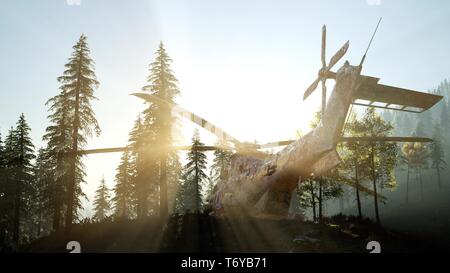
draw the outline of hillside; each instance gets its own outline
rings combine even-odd
[[[76,225],[69,237],[61,232],[37,240],[31,244],[22,248],[22,252],[67,252],[66,247],[67,242],[75,240],[81,243],[81,252],[190,252],[213,253],[230,252],[234,253],[245,252],[277,252],[281,253],[324,252],[328,253],[355,252],[367,253],[366,246],[368,241],[379,241],[383,252],[410,252],[439,251],[436,247],[418,239],[380,228],[368,220],[359,222],[352,218],[338,216],[328,220],[328,224],[317,224],[295,220],[278,220],[247,218],[224,219],[205,215],[186,215],[171,218],[164,228],[157,219],[151,218],[140,222],[132,221]]]

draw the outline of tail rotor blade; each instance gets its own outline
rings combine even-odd
[[[331,59],[329,64],[327,68],[328,71],[331,70],[332,67],[345,55],[349,47],[349,41],[347,41],[341,48],[340,50],[336,52],[336,53]]]
[[[322,29],[322,49],[321,54],[322,66],[325,70],[326,66],[326,25],[324,25]]]
[[[318,77],[308,88],[305,92],[303,98],[303,100],[306,100],[317,87],[320,81],[320,80]]]

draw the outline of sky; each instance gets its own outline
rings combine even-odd
[[[422,91],[433,88],[450,75],[450,69],[446,60],[450,60],[450,36],[447,29],[450,24],[450,0],[417,1],[405,0],[321,0],[315,1],[289,0],[229,0],[225,1],[205,0],[132,0],[0,0],[0,131],[3,137],[23,112],[32,129],[32,138],[37,148],[44,146],[42,136],[48,123],[46,101],[58,93],[57,77],[61,75],[74,45],[81,34],[87,35],[92,57],[96,63],[96,73],[101,85],[95,93],[99,100],[92,104],[102,130],[102,135],[89,141],[89,148],[125,146],[134,119],[144,107],[142,101],[128,94],[141,90],[149,73],[148,67],[161,40],[173,60],[172,68],[179,81],[181,96],[176,100],[180,105],[208,119],[242,141],[268,142],[294,138],[296,130],[307,131],[309,122],[320,105],[320,91],[306,101],[302,101],[303,92],[314,80],[320,67],[321,26],[327,24],[327,60],[349,39],[349,51],[336,68],[345,60],[358,65],[380,16],[383,20],[365,62],[364,74],[381,78],[381,83]],[[120,154],[91,155],[85,159],[88,174],[85,189],[91,202],[94,191],[103,175],[111,188],[114,183],[114,171],[119,161]],[[179,142],[187,145],[194,126],[183,122],[185,139]],[[215,140],[208,132],[200,131],[206,143],[213,144]],[[328,81],[329,91],[333,83]]]

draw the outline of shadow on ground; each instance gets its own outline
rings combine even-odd
[[[381,245],[382,252],[433,252],[445,250],[425,241],[403,234],[386,230],[368,220],[358,221],[355,217],[337,216],[327,219],[321,224],[296,220],[278,220],[247,217],[221,218],[202,214],[198,215],[193,214],[181,216],[173,216],[166,223],[162,223],[156,218],[151,218],[141,221],[123,221],[75,225],[69,236],[62,232],[58,232],[46,237],[37,240],[31,244],[23,247],[21,252],[68,252],[65,245],[70,241],[79,241],[82,252],[167,252],[236,253],[245,252],[260,253],[265,252],[288,253],[307,253],[311,252],[340,253],[352,252],[367,253],[366,244],[371,241],[378,241]]]

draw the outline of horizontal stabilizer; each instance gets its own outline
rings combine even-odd
[[[372,81],[368,81],[363,83],[356,92],[353,104],[356,105],[403,111],[408,112],[420,113],[425,111],[433,106],[441,100],[442,96],[405,89],[374,83],[373,81]]]

